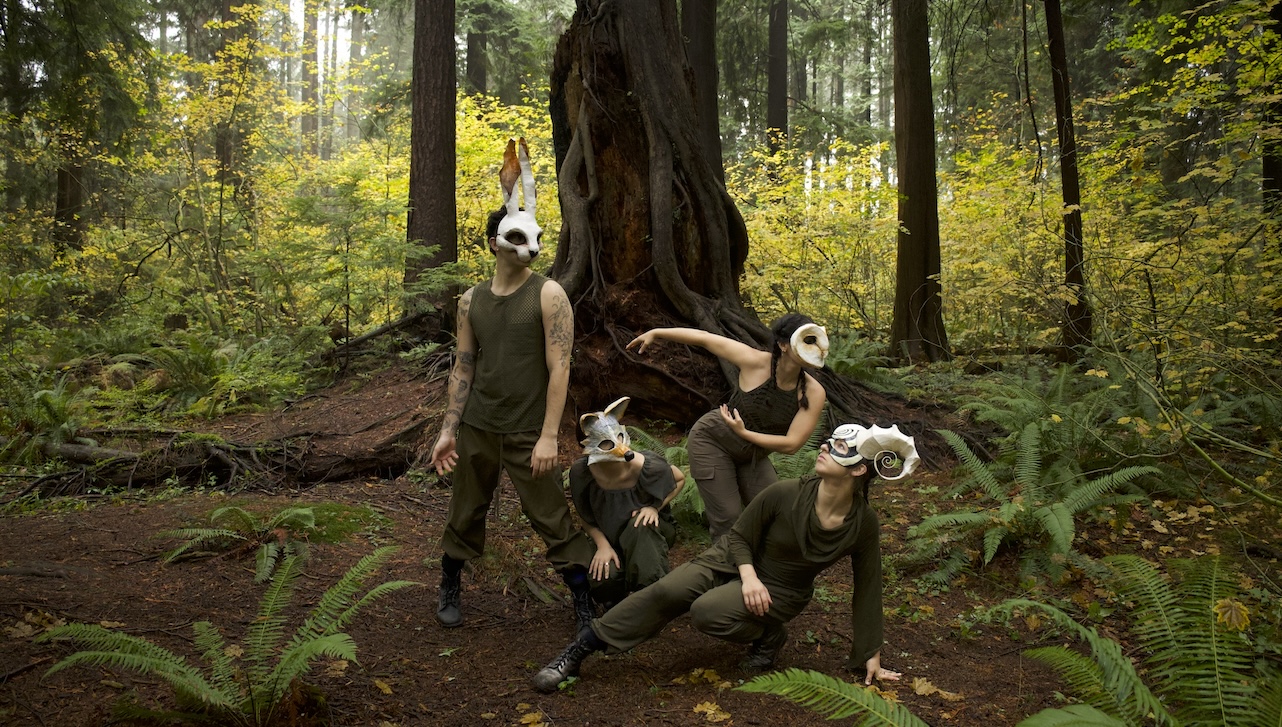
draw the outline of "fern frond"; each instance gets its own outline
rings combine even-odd
[[[266,542],[259,547],[256,553],[255,583],[262,583],[268,580],[276,566],[281,553],[281,548],[278,542]]]
[[[1040,440],[1041,436],[1040,426],[1038,422],[1031,422],[1024,427],[1020,436],[1016,459],[1014,475],[1017,482],[1027,487],[1034,487],[1041,481],[1042,464]]]
[[[365,581],[397,551],[396,546],[384,546],[364,557],[354,565],[334,584],[324,593],[295,633],[289,644],[290,649],[306,641],[337,632],[354,615],[353,600]]]
[[[244,639],[246,668],[249,684],[260,684],[269,671],[267,666],[281,640],[286,608],[291,600],[294,583],[301,571],[299,558],[291,556],[284,559],[278,567],[261,600],[257,616],[247,631]]]
[[[215,528],[185,528],[160,532],[152,537],[161,538],[186,539],[186,541],[175,549],[165,552],[162,556],[162,562],[167,563],[173,562],[184,555],[197,555],[196,550],[202,546],[208,546],[215,550],[227,550],[231,544],[238,541],[243,542],[247,540],[241,533],[231,530]]]
[[[1041,507],[1034,511],[1034,515],[1045,531],[1051,537],[1051,548],[1053,553],[1067,554],[1072,548],[1072,544],[1075,534],[1075,526],[1073,516],[1063,503],[1057,502],[1047,507]]]
[[[247,535],[256,534],[260,529],[258,520],[246,510],[237,506],[225,506],[214,511],[210,517],[210,523],[215,524],[226,521],[229,527]]]
[[[959,511],[943,513],[926,518],[916,525],[909,528],[908,533],[909,537],[924,537],[932,533],[949,528],[955,528],[969,530],[996,523],[997,519],[992,512],[984,511]]]
[[[1119,714],[1137,714],[1148,715],[1159,725],[1174,725],[1178,724],[1162,703],[1158,700],[1139,676],[1133,663],[1124,653],[1118,643],[1099,634],[1096,629],[1082,626],[1061,610],[1051,605],[1025,599],[1010,599],[989,610],[991,616],[1011,615],[1015,610],[1035,610],[1047,616],[1056,627],[1075,636],[1091,648],[1091,657],[1099,666],[1103,685],[1119,706]]]
[[[1055,646],[1024,650],[1024,655],[1046,664],[1056,671],[1067,683],[1072,694],[1112,718],[1116,718],[1127,724],[1137,725],[1143,723],[1145,715],[1136,713],[1130,709],[1133,705],[1122,702],[1108,689],[1102,669],[1099,664],[1077,652],[1062,646]]]
[[[960,436],[951,431],[942,429],[937,431],[953,450],[962,464],[971,475],[976,485],[993,499],[999,502],[1003,502],[1009,499],[1009,495],[996,478],[993,472],[988,465],[979,459]]]
[[[1051,708],[1042,711],[1021,721],[1016,727],[1127,727],[1141,722],[1126,722],[1099,711],[1093,707],[1079,704],[1060,708]]]
[[[818,449],[807,446],[792,454],[771,453],[770,458],[776,471],[778,480],[794,479],[813,471],[818,454]]]
[[[291,531],[301,532],[314,530],[316,522],[315,513],[312,507],[288,507],[279,512],[261,529],[269,531],[279,528],[284,528]]]
[[[268,679],[268,683],[278,685],[280,690],[287,690],[292,681],[308,671],[312,662],[319,657],[325,656],[357,663],[357,648],[352,638],[347,633],[335,633],[291,646],[285,650]],[[274,703],[280,701],[278,698],[270,700]]]
[[[1282,672],[1275,672],[1270,679],[1261,681],[1257,689],[1257,696],[1252,709],[1256,724],[1266,727],[1282,727]]]
[[[927,723],[914,716],[905,706],[887,701],[871,690],[839,680],[819,672],[790,668],[784,671],[761,675],[736,688],[740,691],[772,694],[783,697],[829,719],[840,719],[864,713],[865,718],[861,724],[901,727],[927,727]]]
[[[225,640],[220,631],[209,622],[201,621],[192,625],[195,636],[194,643],[201,653],[203,661],[209,665],[209,679],[218,690],[228,695],[236,694],[239,690],[235,680],[235,669],[232,657],[227,653]]]
[[[1142,476],[1160,473],[1157,468],[1149,466],[1134,466],[1124,468],[1087,482],[1074,488],[1063,500],[1070,513],[1076,514],[1101,504],[1101,499],[1105,494],[1110,493],[1122,485]]]
[[[985,531],[983,539],[984,545],[984,564],[987,565],[992,561],[1006,536],[1010,532],[1008,528],[1004,527],[993,527]]]
[[[1172,697],[1182,703],[1178,712],[1188,722],[1247,726],[1255,724],[1242,718],[1250,711],[1255,689],[1253,679],[1255,652],[1242,632],[1233,630],[1218,620],[1214,611],[1216,602],[1241,595],[1234,579],[1217,557],[1205,557],[1194,560],[1172,560],[1169,565],[1184,576],[1179,586],[1179,609],[1184,615],[1179,633],[1180,643],[1175,651],[1154,651],[1155,673],[1160,673],[1166,681]]]
[[[84,650],[73,653],[47,670],[46,675],[77,665],[104,666],[114,669],[127,670],[159,678],[173,688],[178,697],[192,704],[199,704],[208,708],[225,709],[234,707],[233,695],[225,694],[205,680],[201,674],[183,659],[166,651],[162,657],[114,649],[107,651]]]

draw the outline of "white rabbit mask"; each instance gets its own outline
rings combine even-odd
[[[500,172],[500,186],[506,212],[497,229],[496,242],[498,247],[513,251],[523,264],[527,264],[539,254],[542,231],[536,220],[536,191],[525,139],[521,137],[518,141],[510,138],[504,154],[504,162]],[[521,189],[524,199],[524,208],[516,189],[517,178],[521,180]]]

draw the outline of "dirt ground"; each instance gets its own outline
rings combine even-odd
[[[358,646],[359,664],[320,659],[308,679],[328,697],[324,709],[332,725],[750,725],[821,724],[821,718],[780,698],[735,691],[745,678],[736,667],[744,648],[702,636],[685,617],[627,655],[590,658],[580,679],[558,694],[540,695],[528,686],[530,677],[572,638],[573,617],[566,589],[541,557],[542,544],[523,521],[514,491],[505,483],[490,514],[488,553],[464,573],[464,626],[446,631],[434,619],[440,537],[450,491],[446,484],[412,470],[409,475],[332,483],[289,494],[187,492],[164,499],[145,492],[102,496],[26,514],[0,517],[0,725],[83,725],[107,724],[112,703],[131,691],[149,704],[164,705],[170,692],[158,680],[125,671],[80,666],[45,677],[45,670],[72,651],[69,645],[36,643],[32,637],[53,622],[99,623],[150,639],[197,662],[190,624],[207,619],[237,642],[256,614],[262,587],[252,583],[252,560],[206,559],[163,565],[156,557],[166,543],[150,537],[162,530],[205,523],[211,509],[231,502],[263,513],[291,505],[331,502],[370,506],[385,518],[377,524],[338,544],[314,543],[294,601],[294,621],[345,570],[380,544],[401,546],[380,578],[422,581],[369,606],[348,629]],[[1060,683],[1046,667],[1022,656],[1023,650],[1055,637],[1015,626],[971,626],[972,609],[1021,594],[1009,564],[998,564],[942,593],[924,593],[911,579],[888,573],[883,666],[905,673],[902,681],[883,683],[881,689],[931,725],[998,727],[1059,703]],[[392,370],[336,387],[284,411],[220,420],[206,427],[229,438],[254,439],[296,429],[354,432],[380,419],[340,445],[358,449],[405,425],[406,418],[436,416],[441,384]],[[778,666],[816,670],[850,680],[843,666],[851,635],[849,570],[838,565],[820,578],[816,599],[793,624]],[[873,494],[881,514],[885,554],[900,550],[907,530],[951,484],[946,473],[926,473]],[[1147,530],[1142,512],[1135,532],[1095,534],[1099,550],[1216,547],[1205,522],[1166,522],[1161,531]],[[561,449],[565,464],[578,449],[568,413]],[[673,553],[674,564],[689,559],[702,545],[687,537]],[[1073,600],[1097,599],[1087,585],[1077,584]]]

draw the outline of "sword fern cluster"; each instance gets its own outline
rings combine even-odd
[[[382,547],[359,561],[324,593],[290,639],[285,641],[285,611],[291,601],[296,580],[301,573],[301,560],[296,554],[284,558],[263,595],[257,615],[239,645],[229,645],[224,636],[213,624],[203,621],[193,625],[195,645],[204,667],[195,666],[186,658],[142,638],[90,624],[71,624],[53,629],[40,637],[41,641],[68,639],[86,648],[53,665],[48,674],[79,665],[129,670],[157,678],[172,688],[179,710],[172,712],[156,712],[122,702],[119,708],[128,716],[187,720],[248,727],[267,727],[282,718],[299,681],[318,657],[356,661],[356,644],[343,629],[364,606],[390,593],[417,583],[407,581],[386,581],[359,595],[366,581],[395,552],[393,547]]]
[[[1141,476],[1157,474],[1155,467],[1130,466],[1092,478],[1060,468],[1047,468],[1043,465],[1040,427],[1032,422],[1021,432],[1016,449],[994,463],[984,462],[953,432],[941,430],[940,434],[954,450],[967,474],[954,494],[956,498],[970,497],[974,504],[931,516],[909,530],[908,550],[901,558],[901,564],[910,567],[933,564],[928,580],[944,584],[976,561],[986,566],[1004,548],[1018,552],[1024,576],[1059,578],[1071,562],[1082,557],[1074,547],[1079,516],[1106,505],[1117,505],[1143,498],[1138,494],[1119,495],[1116,491]]]

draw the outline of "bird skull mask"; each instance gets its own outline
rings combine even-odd
[[[623,397],[610,404],[604,411],[584,414],[580,419],[580,426],[586,436],[581,442],[590,465],[606,461],[627,462],[634,459],[635,454],[630,447],[630,437],[626,428],[619,421],[630,401],[630,397]]]
[[[496,240],[497,247],[513,251],[523,264],[527,264],[539,254],[542,231],[536,220],[536,194],[534,177],[531,169],[526,142],[523,137],[518,141],[510,138],[504,154],[504,162],[500,172],[500,185],[506,212],[497,229]],[[521,189],[524,199],[524,208],[516,188],[518,177],[521,182]]]
[[[843,424],[835,429],[832,436],[827,442],[831,458],[841,466],[849,467],[867,460],[878,475],[887,481],[897,481],[910,475],[920,462],[913,437],[903,434],[895,424],[888,428],[876,426],[868,428],[855,424]],[[896,469],[900,470],[898,474],[890,474]]]
[[[829,340],[824,328],[814,323],[807,323],[797,328],[790,338],[790,345],[792,349],[803,362],[815,368],[822,368],[828,354],[829,346]]]

